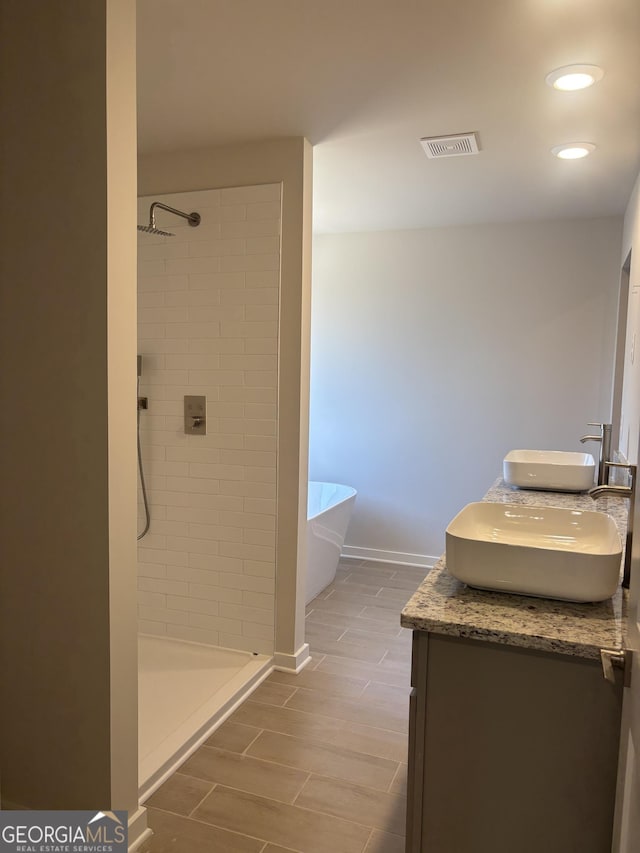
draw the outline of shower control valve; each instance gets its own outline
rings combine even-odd
[[[203,395],[189,395],[184,397],[184,430],[186,434],[197,435],[206,435],[206,397]]]

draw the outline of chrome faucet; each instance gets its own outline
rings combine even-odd
[[[595,500],[604,496],[615,495],[629,498],[629,502],[624,563],[622,587],[628,589],[630,581],[631,555],[632,548],[633,526],[635,499],[635,490],[637,471],[637,466],[633,464],[619,463],[607,461],[605,466],[629,469],[629,486],[621,486],[599,485],[589,490],[588,494]]]
[[[595,441],[600,443],[600,450],[598,470],[597,486],[606,485],[608,481],[609,472],[608,468],[611,463],[608,462],[611,456],[611,440],[612,424],[590,422],[587,426],[595,426],[600,427],[600,435],[585,435],[580,438],[580,442]]]

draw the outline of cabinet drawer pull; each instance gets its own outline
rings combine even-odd
[[[614,668],[624,669],[624,686],[628,687],[630,682],[631,662],[631,652],[628,650],[620,650],[600,649],[600,655],[604,678],[614,684],[615,680]]]

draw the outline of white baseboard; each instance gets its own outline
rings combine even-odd
[[[275,670],[294,674],[298,674],[310,661],[311,657],[308,643],[304,643],[295,654],[288,654],[275,652],[273,661]]]
[[[440,557],[408,553],[366,548],[358,546],[348,546],[344,545],[342,551],[341,558],[365,560],[425,568],[432,568]]]
[[[133,853],[140,848],[143,843],[152,835],[152,831],[147,824],[147,809],[141,806],[128,818],[128,837],[129,841],[128,848],[128,853]]]

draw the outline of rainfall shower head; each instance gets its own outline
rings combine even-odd
[[[155,222],[155,209],[159,208],[186,219],[190,226],[195,227],[199,225],[201,220],[200,214],[196,212],[186,213],[158,202],[151,203],[148,225],[138,225],[137,229],[143,232],[161,236],[176,236],[173,233],[157,228]]]
[[[137,225],[137,230],[143,232],[161,236],[175,236],[175,233],[165,231],[153,226],[154,225],[148,224],[150,225]]]

